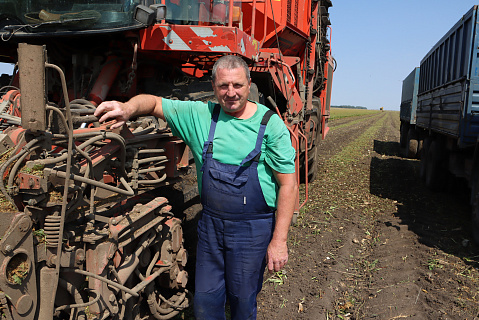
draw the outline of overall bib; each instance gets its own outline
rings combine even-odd
[[[257,167],[261,152],[261,147],[267,123],[273,112],[268,110],[262,119],[255,147],[243,160],[240,165],[223,164],[213,159],[213,140],[220,109],[218,104],[214,110],[208,138],[203,147],[202,188],[201,198],[203,209],[198,226],[198,241],[196,265],[194,309],[197,320],[225,319],[225,305],[227,297],[230,303],[232,320],[256,319],[256,296],[261,291],[267,249],[274,229],[274,212],[265,201],[258,177]]]

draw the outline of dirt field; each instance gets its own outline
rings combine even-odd
[[[258,319],[422,319],[479,319],[479,247],[472,242],[471,238],[467,190],[457,182],[447,193],[431,193],[419,180],[419,161],[401,158],[399,147],[399,112],[386,111],[362,116],[344,118],[330,122],[331,131],[320,147],[320,172],[315,182],[309,186],[309,201],[303,208],[296,224],[290,228],[290,259],[283,271],[273,275],[265,274],[265,283],[258,299]]]

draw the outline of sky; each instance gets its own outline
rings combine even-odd
[[[415,67],[419,66],[421,60],[452,26],[475,4],[479,4],[479,0],[378,0],[332,0],[334,6],[329,9],[332,30],[331,53],[338,63],[333,78],[331,105],[361,106],[371,109],[399,110],[403,80]],[[0,63],[0,73],[11,73],[13,66]]]
[[[430,50],[474,4],[479,4],[479,0],[402,0],[398,1],[388,0],[332,0],[334,6],[329,9],[332,32],[331,48],[333,57],[337,60],[337,68],[333,78],[331,105],[363,106],[372,109],[399,110],[402,86],[402,82],[415,67],[419,67],[421,60]]]

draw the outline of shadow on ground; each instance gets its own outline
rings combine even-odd
[[[472,243],[472,238],[470,218],[469,191],[465,185],[457,182],[451,183],[447,191],[436,193],[428,190],[419,177],[419,161],[399,157],[400,152],[399,143],[395,142],[386,142],[374,140],[374,150],[381,157],[373,157],[370,164],[370,192],[377,196],[397,201],[398,209],[396,215],[412,231],[418,236],[418,241],[432,248],[438,248],[447,253],[461,257],[478,255],[478,246]]]

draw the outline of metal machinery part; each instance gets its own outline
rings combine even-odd
[[[0,311],[7,319],[38,320],[63,319],[170,319],[190,305],[191,297],[186,288],[188,281],[187,264],[190,241],[184,241],[183,228],[189,227],[178,214],[174,192],[166,195],[162,188],[175,182],[195,184],[194,179],[183,179],[182,171],[189,168],[191,156],[183,141],[173,136],[166,123],[153,117],[133,118],[120,129],[111,129],[112,122],[100,124],[93,114],[97,105],[106,100],[125,101],[139,93],[149,93],[171,99],[203,101],[211,97],[211,69],[217,59],[226,54],[240,55],[249,65],[256,100],[277,112],[288,128],[296,155],[297,181],[305,180],[305,203],[308,197],[308,181],[312,181],[317,170],[318,140],[327,135],[333,72],[336,64],[332,56],[329,11],[331,0],[227,1],[166,0],[84,1],[2,0],[0,4],[0,62],[16,64],[12,77],[0,75],[0,174],[4,180],[0,190],[6,200],[0,203],[2,222],[0,226]],[[183,191],[178,203],[191,202],[197,189],[191,187],[191,191]],[[295,205],[296,214],[301,206],[298,193]],[[7,210],[6,201],[12,204]]]
[[[144,316],[144,310],[158,319],[169,319],[189,305],[190,297],[186,288],[188,275],[185,269],[187,258],[180,219],[174,217],[167,199],[151,192],[152,186],[164,185],[169,171],[176,175],[177,160],[184,149],[164,126],[148,117],[114,132],[107,130],[108,124],[100,126],[92,113],[93,105],[85,101],[72,101],[61,108],[45,100],[46,67],[55,70],[66,94],[65,76],[59,67],[48,63],[44,46],[20,44],[18,52],[20,76],[21,105],[30,107],[22,109],[22,126],[7,132],[11,155],[0,167],[0,171],[9,187],[0,187],[20,212],[2,213],[0,249],[0,301],[2,312],[7,319],[49,319],[54,318],[99,319],[138,319]]]

